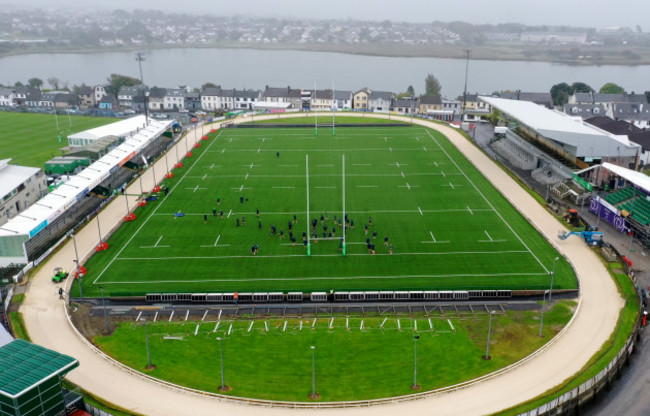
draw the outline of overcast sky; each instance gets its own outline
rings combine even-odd
[[[234,15],[234,14],[277,17],[318,18],[343,18],[424,22],[439,21],[463,21],[473,23],[500,23],[513,22],[534,25],[562,25],[600,27],[628,27],[643,26],[648,15],[648,0],[441,0],[244,0],[110,0],[0,0],[0,4],[46,7],[98,7],[111,9],[120,8],[130,10],[134,8],[147,9],[159,9],[166,12],[184,12],[190,14]]]

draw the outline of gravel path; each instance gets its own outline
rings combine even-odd
[[[576,373],[599,349],[613,331],[623,303],[612,280],[596,255],[578,238],[559,241],[556,236],[560,225],[553,217],[486,156],[458,133],[455,129],[421,120],[413,120],[418,124],[433,128],[445,134],[454,144],[572,264],[580,281],[581,291],[577,313],[567,328],[549,345],[515,368],[482,382],[452,392],[435,395],[416,401],[388,404],[373,407],[317,410],[318,414],[393,415],[397,413],[416,415],[431,414],[434,408],[436,415],[476,415],[494,413],[539,395]],[[73,270],[74,250],[69,240],[32,278],[25,300],[21,307],[28,332],[35,343],[72,356],[80,360],[80,367],[69,373],[70,380],[95,395],[137,413],[160,416],[188,414],[199,415],[261,415],[314,414],[315,410],[260,407],[225,401],[168,387],[126,371],[93,349],[71,326],[67,320],[64,301],[59,300],[57,294],[58,286],[49,281],[51,270],[58,265]],[[102,211],[100,219],[103,230],[107,230],[110,223],[117,227],[125,213],[124,196],[120,196]],[[88,255],[97,243],[96,225],[93,220],[76,235],[80,256]],[[154,187],[150,168],[143,176],[143,186],[147,189]],[[164,157],[156,165],[157,179],[165,170]],[[139,194],[139,184],[136,180],[127,193]],[[169,152],[171,166],[175,161],[175,150]],[[195,142],[191,132],[186,137],[190,146]],[[130,197],[129,206],[134,207],[136,197]],[[391,117],[392,119],[409,121],[409,118]],[[183,143],[178,150],[186,149]],[[257,115],[256,120],[265,118]]]

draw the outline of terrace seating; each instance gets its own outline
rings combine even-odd
[[[537,164],[536,157],[512,141],[507,139],[502,139],[492,143],[492,146],[497,153],[504,157],[515,166],[521,169],[528,170],[535,168]]]

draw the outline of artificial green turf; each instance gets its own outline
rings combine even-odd
[[[12,163],[27,166],[42,167],[44,163],[54,157],[61,156],[60,148],[68,146],[67,136],[71,134],[115,122],[117,119],[110,118],[58,115],[59,128],[57,128],[55,114],[40,114],[0,112],[0,131],[2,135],[0,142],[0,152],[1,158],[12,158]],[[61,143],[58,139],[59,131],[63,131]]]
[[[109,295],[169,292],[294,291],[362,290],[547,289],[556,251],[440,133],[418,126],[400,127],[338,128],[335,137],[329,129],[319,129],[319,136],[310,128],[230,128],[211,134],[167,183],[172,192],[136,211],[138,220],[123,225],[109,241],[110,249],[93,256],[86,266],[85,295],[98,295],[98,285],[104,285]],[[336,228],[335,238],[341,236],[341,226],[333,226],[333,216],[341,217],[343,208],[342,155],[345,155],[345,211],[356,227],[347,232],[347,256],[341,256],[338,240],[324,241],[320,216],[328,213],[328,233]],[[562,259],[557,264],[554,289],[575,289],[578,285],[569,264]],[[310,258],[301,242],[309,219],[318,218],[318,243],[312,239]],[[296,214],[298,222],[292,225],[297,246],[290,245],[288,223]],[[376,246],[376,255],[369,254],[364,241],[369,237]],[[284,231],[285,239],[270,235],[271,224]],[[309,158],[309,212],[307,216],[307,154]],[[382,242],[387,235],[395,251],[392,256]],[[259,244],[259,255],[251,256],[251,246]],[[212,215],[213,208],[224,212],[224,219]],[[373,221],[367,237],[364,228],[371,216]],[[247,225],[236,227],[236,220],[245,217]],[[180,210],[185,217],[173,217]],[[262,226],[258,228],[257,208]]]
[[[256,320],[249,333],[250,320],[222,321],[215,333],[216,322],[159,322],[148,326],[152,364],[157,368],[151,371],[144,370],[147,363],[144,328],[130,323],[120,324],[112,336],[95,338],[94,342],[109,354],[128,365],[155,377],[197,389],[216,392],[221,380],[218,336],[223,338],[225,384],[233,388],[226,394],[243,397],[277,400],[306,401],[311,390],[311,345],[316,346],[316,389],[323,401],[360,400],[412,394],[414,362],[414,334],[418,334],[418,383],[424,391],[459,383],[496,370],[520,359],[538,348],[565,325],[572,313],[566,302],[561,302],[545,314],[544,338],[538,338],[539,312],[527,311],[511,311],[493,316],[490,361],[484,360],[487,336],[487,316],[448,317],[437,314],[431,317],[432,331],[427,317],[420,315],[413,317],[350,317],[335,317],[331,328],[331,317],[319,317],[312,330],[313,318],[303,318],[301,331],[299,319],[288,319],[286,329],[284,319]],[[359,330],[363,320],[364,330]],[[198,324],[198,334],[194,335]]]

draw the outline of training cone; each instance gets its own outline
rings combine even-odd
[[[183,163],[181,162],[179,162],[175,164],[174,167],[177,168],[181,168],[183,167]]]

